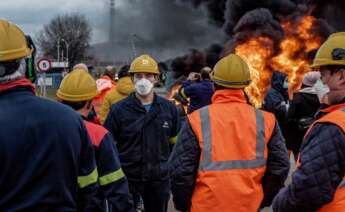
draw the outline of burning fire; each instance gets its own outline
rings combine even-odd
[[[272,57],[273,51],[273,41],[267,37],[263,37],[259,37],[253,38],[241,45],[236,47],[235,52],[245,60],[248,64],[250,69],[252,81],[251,85],[246,88],[246,93],[250,96],[251,100],[254,105],[258,106],[262,103],[260,102],[264,97],[263,95],[266,93],[267,85],[270,82],[266,80],[270,78],[270,70],[267,63],[270,57]]]
[[[307,59],[307,52],[318,48],[321,44],[321,38],[318,34],[314,32],[315,18],[311,16],[305,16],[297,20],[291,20],[282,22],[281,25],[284,30],[285,36],[280,45],[280,50],[278,54],[274,54],[274,46],[273,41],[268,37],[259,36],[248,40],[235,48],[235,53],[242,57],[249,65],[252,77],[252,84],[246,88],[246,91],[249,96],[250,100],[255,106],[260,107],[270,85],[271,71],[276,70],[286,73],[289,77],[289,93],[291,97],[293,92],[297,90],[301,83],[304,73],[310,71],[309,62]]]
[[[174,103],[176,107],[177,107],[179,112],[183,114],[187,114],[187,109],[188,105],[184,105],[180,102],[179,102],[178,98],[176,99],[174,98],[175,94],[177,94],[179,90],[182,86],[181,84],[175,84],[169,91],[167,95],[166,94],[166,99],[167,99]]]
[[[169,91],[166,96],[166,99],[170,100],[174,100],[174,98],[173,98],[176,93],[178,93],[179,89],[183,86],[179,84],[175,84]]]

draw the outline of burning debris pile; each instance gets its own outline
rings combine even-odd
[[[317,49],[321,44],[324,37],[320,34],[319,25],[314,17],[306,15],[291,19],[281,22],[281,26],[284,32],[284,35],[278,43],[270,37],[265,35],[254,36],[235,46],[234,52],[239,55],[249,64],[253,82],[246,90],[253,104],[257,106],[260,106],[265,95],[269,88],[270,84],[271,73],[276,70],[286,73],[289,77],[290,86],[289,88],[290,94],[298,88],[302,79],[303,74],[310,71],[309,65],[310,61],[309,54]]]
[[[311,57],[319,47],[323,41],[333,31],[333,27],[329,26],[325,20],[311,16],[316,3],[304,0],[260,0],[256,1],[248,0],[179,0],[185,3],[188,2],[197,7],[203,5],[208,9],[210,18],[217,26],[223,27],[228,37],[220,51],[212,54],[217,60],[230,53],[234,52],[242,57],[249,65],[252,77],[252,82],[250,86],[245,89],[252,103],[259,107],[262,103],[264,97],[270,87],[270,80],[273,71],[279,71],[288,74],[290,84],[289,91],[290,95],[299,87],[304,73],[310,71],[309,65]],[[184,56],[185,60],[178,60],[181,62],[177,68],[175,65],[176,76],[187,75],[195,64],[190,64],[191,60],[185,59],[194,55]],[[205,50],[202,62],[197,64],[212,66],[206,59],[208,54]],[[195,68],[191,71],[200,71]]]

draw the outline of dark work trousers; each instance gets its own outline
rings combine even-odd
[[[145,212],[167,212],[168,203],[170,196],[170,186],[169,181],[157,181],[137,182],[129,181],[129,185],[130,191],[131,192],[133,196],[137,196],[139,194],[142,198],[144,202],[144,204]],[[134,203],[136,206],[139,202],[135,202],[140,198],[134,198]]]

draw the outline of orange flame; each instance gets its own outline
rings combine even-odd
[[[289,87],[289,93],[291,97],[293,91],[297,90],[301,83],[303,76],[306,72],[310,71],[309,62],[306,57],[306,53],[314,49],[318,49],[321,44],[321,38],[315,33],[313,31],[315,23],[315,18],[311,16],[305,16],[296,22],[286,22],[282,24],[282,26],[286,34],[286,38],[281,42],[280,47],[281,51],[280,54],[273,58],[272,59],[272,69],[279,70],[287,74],[288,74],[290,86]]]
[[[309,64],[307,57],[307,52],[318,48],[321,44],[321,38],[318,34],[314,32],[315,18],[311,16],[305,16],[298,20],[291,20],[280,23],[284,30],[285,36],[280,45],[280,50],[278,54],[273,55],[274,49],[273,42],[270,38],[261,36],[250,39],[235,48],[235,53],[242,57],[249,65],[252,76],[252,83],[246,90],[251,102],[257,107],[261,106],[264,97],[270,86],[271,71],[276,70],[286,73],[289,77],[289,93],[292,97],[292,93],[298,89],[305,73],[310,71]]]
[[[170,100],[174,100],[174,98],[173,98],[176,93],[178,93],[179,89],[183,86],[180,84],[175,84],[169,91],[166,96],[166,99]]]
[[[273,42],[270,38],[261,36],[260,37],[256,37],[249,40],[245,43],[236,47],[235,51],[237,55],[241,56],[247,63],[250,69],[251,74],[252,82],[246,89],[246,92],[250,98],[250,101],[256,106],[260,106],[263,96],[266,92],[269,81],[270,75],[270,71],[267,66],[268,59],[272,56],[273,52]]]

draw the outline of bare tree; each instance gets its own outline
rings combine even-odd
[[[43,29],[39,33],[37,37],[37,42],[39,46],[43,52],[45,56],[52,58],[58,58],[58,46],[60,43],[60,52],[64,51],[64,58],[68,55],[68,59],[70,63],[70,67],[77,63],[89,58],[88,54],[89,44],[91,36],[91,28],[89,23],[85,16],[78,13],[69,14],[59,15],[55,17],[51,20],[49,24],[45,25]],[[66,53],[68,48],[68,54]]]

